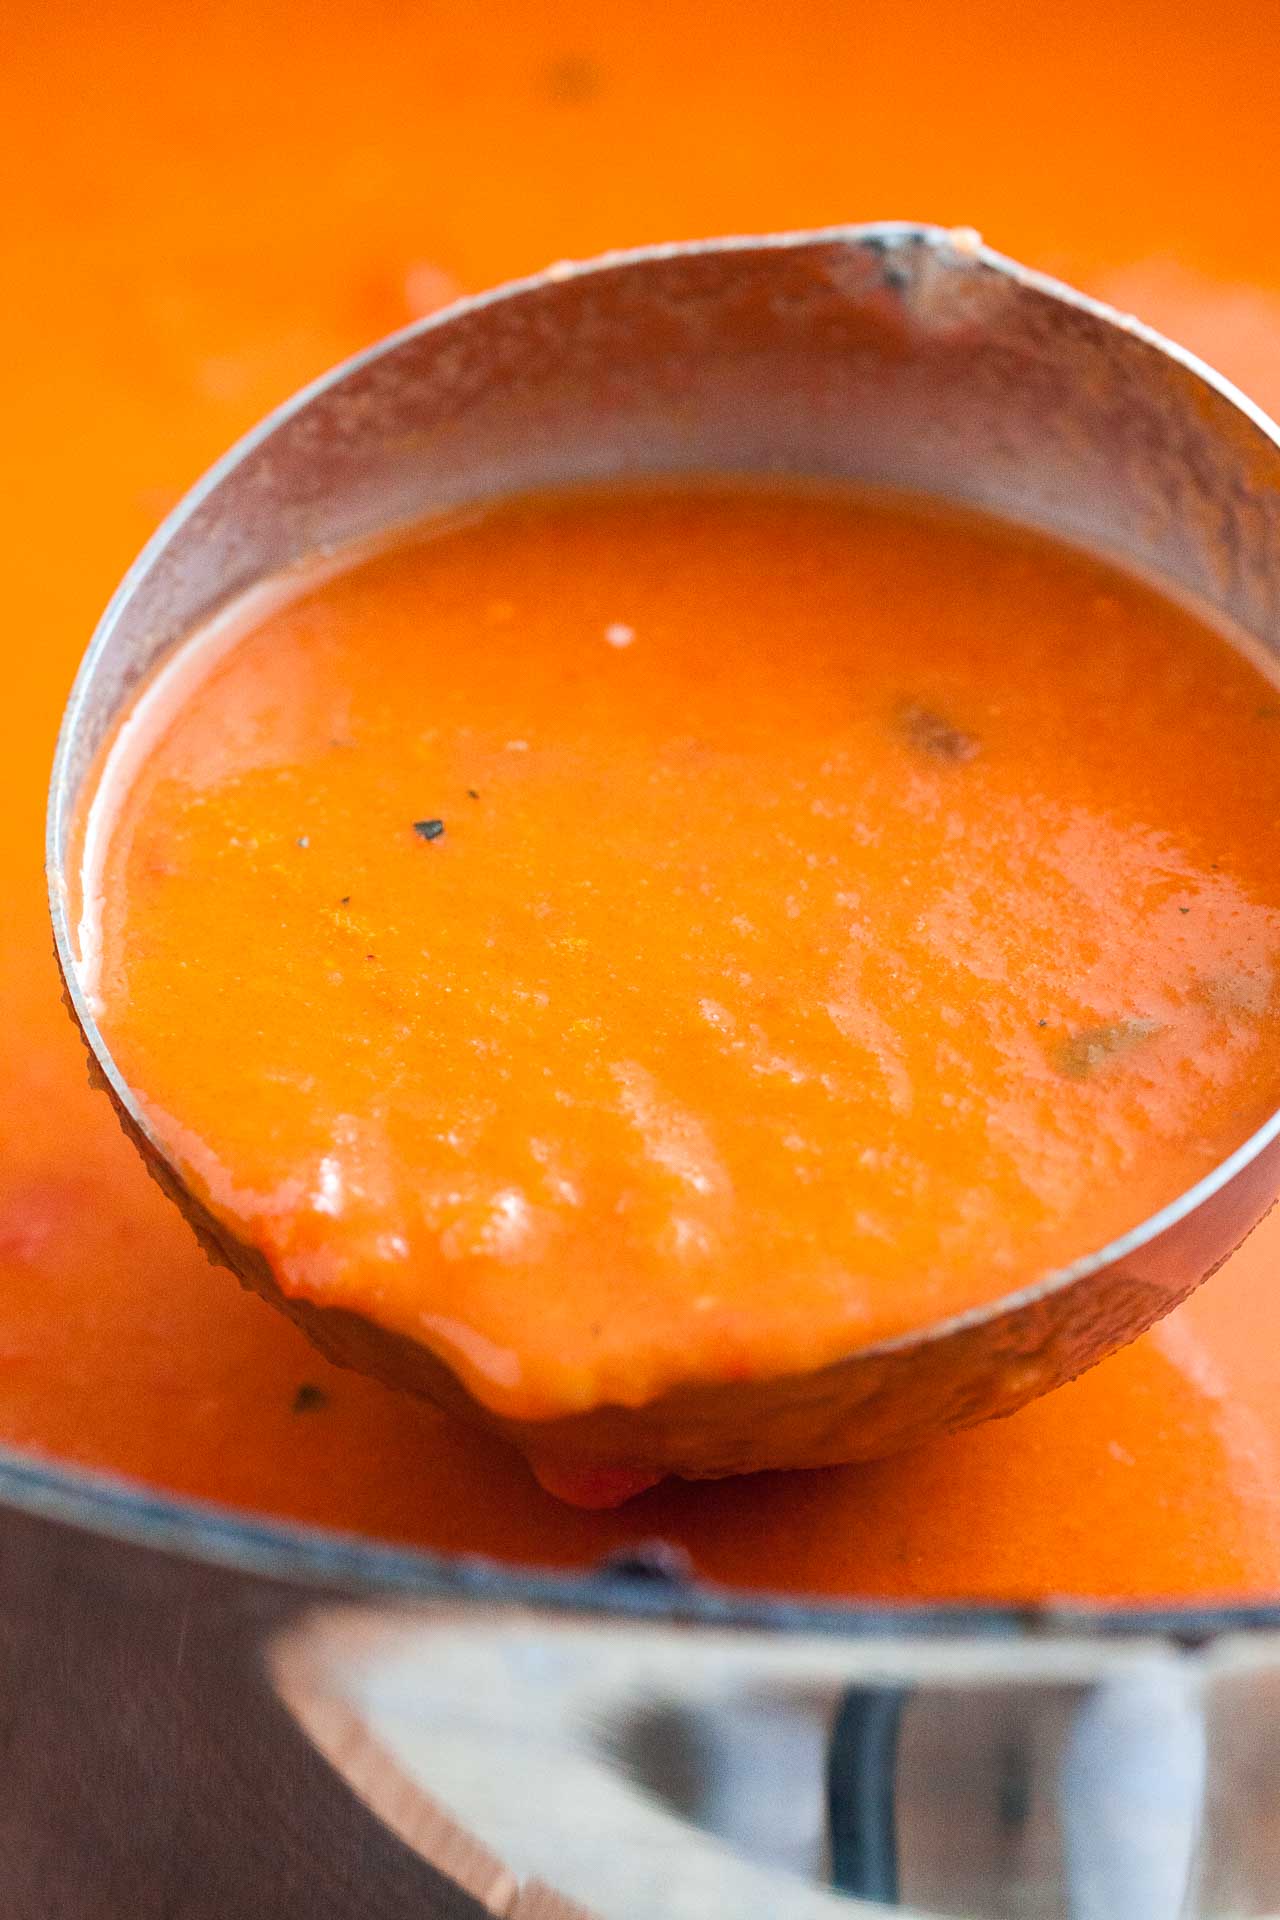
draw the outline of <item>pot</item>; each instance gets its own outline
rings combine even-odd
[[[2,1454],[5,1810],[0,1815],[0,1911],[21,1920],[200,1920],[507,1915],[513,1920],[811,1920],[886,1909],[975,1920],[1216,1920],[1280,1910],[1280,1759],[1269,1727],[1280,1676],[1280,1608],[1106,1610],[835,1606],[746,1597],[701,1586],[660,1543],[573,1578],[433,1556],[204,1507]],[[376,347],[290,403],[213,470],[146,548],[105,617],[72,696],[54,777],[48,845],[54,925],[73,1008],[120,1114],[156,1163],[159,1156],[76,986],[76,807],[84,782],[133,688],[191,630],[259,581],[311,556],[492,493],[625,472],[708,468],[845,475],[986,505],[1139,565],[1274,647],[1280,576],[1280,450],[1270,423],[1208,371],[1146,331],[941,229],[881,226],[622,255],[473,300]],[[980,1349],[1001,1312],[1026,1335],[995,1348],[1019,1372],[1003,1408],[1073,1371],[1086,1298],[1129,1302],[1106,1341],[1130,1336],[1221,1263],[1273,1200],[1280,1175],[1280,1115],[1197,1187],[1104,1254],[988,1312]],[[942,1330],[957,1352],[973,1349],[974,1317]]]

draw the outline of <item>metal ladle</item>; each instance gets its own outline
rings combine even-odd
[[[897,224],[652,249],[559,268],[461,304],[363,353],[286,404],[221,461],[165,523],[127,576],[94,637],[69,701],[53,774],[47,857],[54,929],[70,1005],[127,1130],[214,1251],[264,1294],[275,1294],[271,1273],[183,1188],[98,1031],[77,970],[76,817],[95,758],[141,680],[216,611],[259,581],[314,555],[476,498],[620,473],[722,470],[851,478],[977,504],[1116,557],[1225,615],[1273,652],[1280,651],[1280,445],[1275,427],[1216,375],[1145,328],[986,249],[969,233]],[[1280,1189],[1280,1113],[1173,1204],[1099,1253],[981,1308],[783,1381],[685,1386],[642,1409],[605,1408],[514,1431],[545,1477],[604,1466],[652,1479],[664,1472],[714,1474],[875,1456],[1020,1405],[1128,1342],[1223,1262]],[[354,1315],[291,1303],[287,1307],[332,1354],[483,1418],[435,1355]]]

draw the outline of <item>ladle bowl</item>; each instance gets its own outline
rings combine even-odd
[[[257,583],[311,558],[462,503],[594,477],[708,471],[837,477],[972,503],[1091,548],[1168,585],[1280,653],[1280,442],[1270,422],[1214,373],[1145,328],[984,248],[970,233],[898,224],[643,250],[560,268],[460,304],[366,351],[286,404],[229,453],[170,516],[126,577],[92,641],[67,707],[52,779],[47,860],[54,931],[70,1007],[124,1126],[213,1253],[295,1318],[328,1354],[474,1418],[493,1420],[434,1353],[355,1314],[282,1298],[266,1260],[199,1202],[168,1158],[100,1033],[80,975],[79,824],[97,758],[139,686],[197,627]],[[1223,1263],[1280,1190],[1280,1112],[1203,1180],[1117,1242],[986,1306],[849,1355],[818,1371],[759,1381],[684,1385],[641,1407],[604,1406],[545,1423],[497,1422],[522,1445],[543,1481],[586,1501],[608,1502],[670,1473],[697,1477],[870,1458],[1020,1406],[1129,1342]]]

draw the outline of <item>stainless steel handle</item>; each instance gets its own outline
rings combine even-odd
[[[1212,1642],[1200,1651],[1072,1633],[932,1639],[679,1625],[679,1592],[644,1619],[432,1599],[360,1604],[9,1513],[0,1530],[0,1914],[14,1920],[414,1920],[755,1920],[826,1920],[891,1913],[973,1920],[1250,1920],[1280,1911],[1280,1642],[1265,1633]]]

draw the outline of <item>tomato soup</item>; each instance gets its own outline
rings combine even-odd
[[[41,870],[41,822],[54,733],[77,660],[116,579],[182,488],[267,407],[347,353],[466,290],[617,245],[901,215],[979,227],[993,244],[1138,312],[1208,357],[1274,412],[1280,405],[1280,246],[1241,185],[1271,176],[1275,129],[1257,83],[1275,65],[1275,8],[1252,0],[1223,13],[1137,0],[1036,11],[991,0],[798,4],[785,19],[760,0],[489,5],[439,0],[430,8],[201,0],[183,9],[130,0],[106,10],[57,0],[15,12],[0,82],[0,150],[16,183],[0,247],[13,297],[0,308],[6,680],[0,711],[0,860],[0,1439],[40,1455],[123,1473],[177,1492],[405,1542],[546,1565],[585,1565],[639,1537],[671,1538],[709,1578],[800,1592],[891,1597],[1256,1597],[1280,1592],[1280,1219],[1265,1223],[1223,1272],[1142,1341],[1019,1415],[874,1466],[656,1489],[613,1515],[575,1513],[540,1493],[510,1449],[317,1357],[299,1333],[207,1263],[85,1080],[83,1052],[60,1003]]]
[[[182,648],[125,721],[94,801],[81,949],[102,1032],[165,1149],[214,1216],[264,1257],[283,1295],[349,1310],[432,1349],[495,1414],[534,1422],[610,1404],[641,1406],[676,1386],[798,1373],[994,1299],[1102,1247],[1190,1185],[1267,1118],[1280,1083],[1280,1027],[1271,1015],[1280,955],[1280,689],[1217,632],[1134,581],[1040,537],[926,506],[813,489],[708,485],[588,491],[482,509],[216,629]]]

